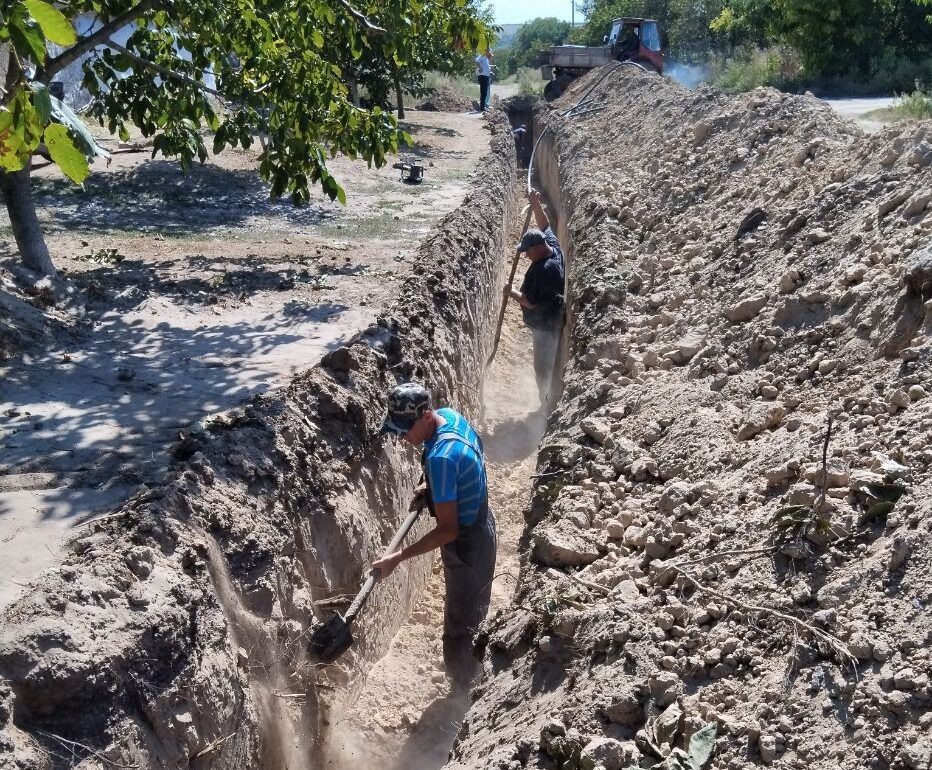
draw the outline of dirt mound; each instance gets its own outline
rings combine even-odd
[[[475,109],[474,102],[448,86],[440,86],[431,90],[423,101],[416,106],[417,110],[461,113],[470,111]]]
[[[703,88],[691,93],[653,76],[618,70],[598,88],[594,103],[604,111],[569,120],[538,111],[536,130],[552,128],[541,152],[545,187],[561,205],[560,229],[570,253],[571,333],[564,394],[542,443],[534,499],[527,512],[529,550],[515,607],[487,624],[486,676],[455,750],[453,767],[645,767],[699,767],[711,748],[711,767],[931,768],[930,604],[932,600],[932,452],[928,441],[932,424],[932,288],[928,244],[932,226],[932,127],[922,125],[865,136],[814,99],[761,89],[736,98]],[[594,78],[578,82],[556,107],[572,104]]]
[[[425,559],[406,566],[407,577],[382,586],[362,617],[353,654],[322,671],[306,658],[307,633],[321,613],[314,604],[356,592],[364,569],[396,527],[413,490],[418,464],[415,453],[378,435],[385,389],[400,378],[416,377],[430,384],[439,402],[474,411],[481,362],[488,356],[492,310],[497,304],[503,222],[513,220],[514,145],[503,116],[492,121],[493,149],[476,170],[475,190],[418,251],[419,275],[403,284],[395,309],[279,392],[267,394],[188,433],[174,448],[170,482],[141,494],[78,537],[60,567],[45,574],[24,598],[5,610],[0,629],[0,758],[27,769],[83,766],[180,767],[192,763],[217,768],[285,768],[311,764],[330,712],[351,696],[369,661],[381,655],[428,574]]]

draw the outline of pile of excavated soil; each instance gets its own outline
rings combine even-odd
[[[735,97],[704,89],[693,92],[623,67],[598,87],[594,103],[604,111],[570,120],[539,110],[536,131],[552,128],[541,152],[544,187],[562,195],[561,231],[570,243],[571,332],[564,393],[541,447],[534,498],[527,511],[529,548],[515,605],[488,623],[484,679],[455,750],[454,767],[606,768],[702,766],[718,768],[930,768],[932,764],[932,616],[932,446],[932,341],[932,257],[926,249],[932,229],[932,128],[925,123],[866,136],[812,98],[762,90]],[[590,76],[554,106],[568,107],[596,80]]]
[[[452,88],[448,86],[441,85],[431,90],[424,100],[416,106],[416,110],[461,113],[470,111],[474,109],[474,102],[463,96]]]

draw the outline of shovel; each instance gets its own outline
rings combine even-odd
[[[507,310],[509,297],[503,297],[492,350],[486,362],[486,369],[490,366],[496,354],[500,340],[504,320]],[[513,283],[519,263],[520,249],[516,249],[508,281],[506,285],[509,286]],[[528,228],[532,214],[532,209],[529,203],[524,226],[521,231],[522,235]]]
[[[338,613],[314,630],[310,638],[309,650],[321,662],[328,663],[334,661],[346,651],[354,642],[351,629],[354,620],[363,607],[379,578],[380,571],[373,569],[344,616]],[[394,552],[406,536],[420,515],[425,505],[420,505],[417,509],[410,513],[397,532],[387,548],[388,553]]]

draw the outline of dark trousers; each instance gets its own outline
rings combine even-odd
[[[549,410],[554,405],[550,403],[552,394],[552,385],[560,334],[560,327],[553,327],[544,329],[532,328],[534,369],[542,408]]]
[[[478,661],[473,654],[473,638],[488,610],[495,568],[497,544],[495,522],[486,499],[475,524],[460,528],[458,538],[442,547],[441,552],[446,588],[443,642],[443,656],[446,669],[454,684],[463,687],[468,686],[479,672]]]
[[[480,97],[479,101],[480,107],[480,111],[484,111],[488,108],[490,85],[490,76],[482,75],[477,76],[480,89]]]

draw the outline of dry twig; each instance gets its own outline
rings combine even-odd
[[[222,743],[235,736],[236,732],[234,732],[209,744],[203,749],[191,757],[191,761],[199,758],[217,750]]]
[[[112,760],[88,746],[79,742],[70,740],[56,734],[40,730],[36,730],[37,733],[57,741],[63,746],[70,749],[80,748],[101,761],[111,766],[128,770],[132,770],[140,766],[137,764],[125,764]]]
[[[700,583],[696,577],[681,568],[674,565],[666,565],[681,575],[700,592],[707,594],[747,612],[768,614],[791,625],[796,631],[803,631],[813,638],[826,644],[844,659],[848,660],[857,677],[857,660],[842,640],[800,619],[770,607],[745,603],[716,590],[707,587]]]
[[[822,471],[820,487],[820,495],[814,509],[814,514],[817,519],[820,516],[824,505],[828,486],[827,467],[827,457],[832,428],[832,416],[830,411],[827,417],[827,424],[822,453]]]

